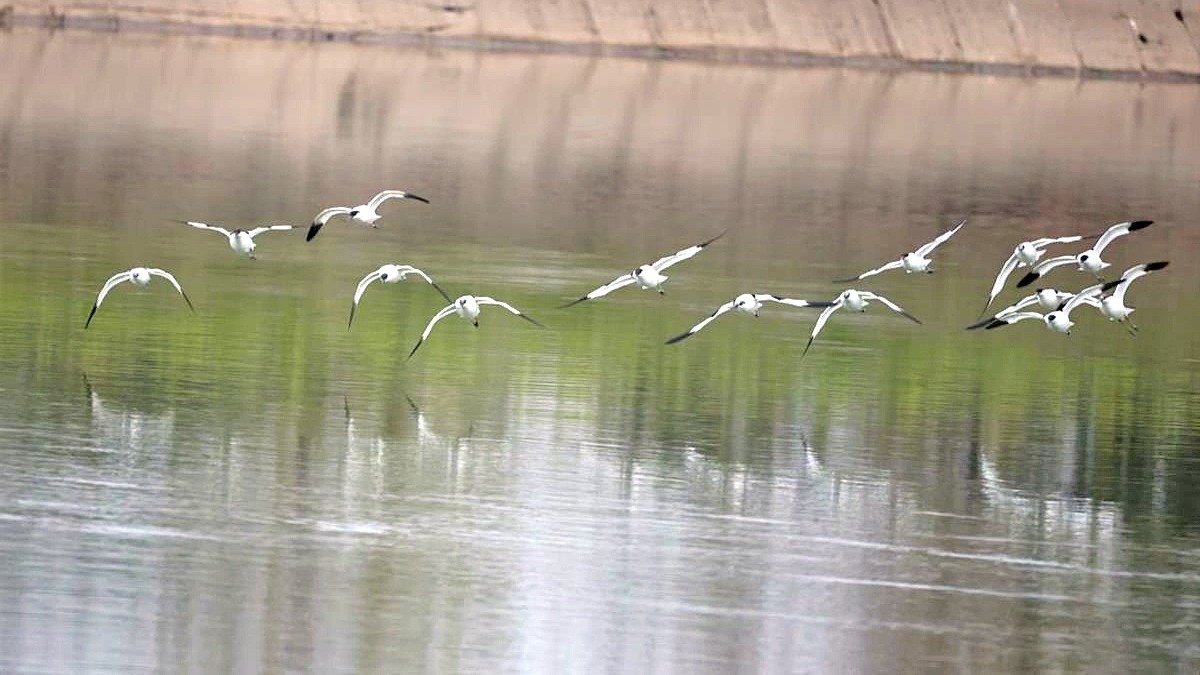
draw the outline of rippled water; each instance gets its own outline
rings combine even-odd
[[[867,672],[930,671],[1193,672],[1200,662],[1200,364],[1196,213],[1200,213],[1200,90],[1192,86],[743,67],[181,38],[14,31],[0,37],[0,668],[6,672],[501,672]],[[1001,261],[1021,237],[1089,232],[1130,217],[1157,221],[1105,253],[1115,267],[1169,258],[1171,267],[1132,286],[1139,338],[1088,312],[1068,339],[1031,324],[967,334]],[[864,283],[922,318],[920,327],[875,306],[865,315],[837,315],[800,362],[816,313],[769,305],[758,319],[731,314],[680,345],[661,344],[743,290],[828,299],[842,287],[828,283],[913,248],[967,215],[969,225],[939,251],[937,275],[890,274]],[[442,299],[419,282],[369,288],[350,332],[345,323],[356,281],[385,261],[417,264],[449,290],[502,297],[548,325],[546,331],[488,309],[476,329],[450,316],[410,362],[404,358]],[[170,221],[178,217],[234,225],[306,221],[325,205],[357,203],[382,187],[410,189],[434,203],[389,203],[378,229],[333,223],[311,244],[300,232],[263,234],[257,261],[239,259],[220,238]],[[666,296],[629,289],[565,310],[560,305],[638,264],[724,231],[727,236],[671,271]],[[197,307],[194,316],[164,283],[115,289],[86,333],[82,323],[103,280],[138,263],[173,270]],[[1072,288],[1087,281],[1066,269],[1053,282]]]

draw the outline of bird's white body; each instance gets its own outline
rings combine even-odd
[[[363,295],[372,282],[378,281],[390,284],[398,283],[409,275],[417,275],[438,291],[447,301],[451,300],[444,290],[425,273],[419,269],[409,265],[391,264],[385,264],[367,275],[358,284],[354,295],[348,323],[348,331],[352,324],[356,309]]]
[[[664,293],[662,286],[668,280],[668,276],[662,272],[669,267],[694,256],[714,241],[724,235],[722,233],[706,241],[663,257],[652,263],[641,265],[632,272],[624,274],[563,306],[568,307],[585,301],[602,297],[618,289],[636,283],[642,290],[657,290],[660,294]]]
[[[1017,259],[1018,267],[1031,266],[1037,262],[1045,253],[1044,249],[1039,248],[1029,241],[1025,241],[1017,245],[1014,250],[1014,254]]]
[[[110,277],[101,288],[88,316],[84,328],[86,330],[104,300],[113,288],[126,281],[143,288],[149,284],[153,276],[158,276],[168,280],[186,302],[189,308],[194,312],[194,307],[174,276],[164,270],[156,268],[135,267],[123,272],[118,273]]]
[[[1125,296],[1131,283],[1137,279],[1164,268],[1170,263],[1163,261],[1136,265],[1127,269],[1119,280],[1105,285],[1104,290],[1115,289],[1111,294],[1103,297],[1097,301],[1093,298],[1089,300],[1089,304],[1096,306],[1102,314],[1112,321],[1121,322],[1126,322],[1131,333],[1136,333],[1138,329],[1132,322],[1127,320],[1135,308],[1127,306],[1125,302]]]
[[[919,320],[895,303],[881,295],[866,291],[861,291],[854,289],[848,289],[843,292],[824,309],[817,320],[801,358],[807,354],[815,339],[829,319],[838,309],[844,308],[864,313],[870,301],[878,301],[894,311],[919,324]]]
[[[1057,267],[1073,264],[1081,271],[1092,274],[1101,279],[1100,272],[1111,265],[1100,257],[1106,247],[1118,238],[1152,225],[1153,221],[1143,220],[1119,223],[1108,228],[1097,240],[1093,247],[1074,255],[1061,255],[1040,262],[1018,282],[1017,287],[1027,286],[1044,274]]]
[[[391,199],[410,199],[429,204],[428,200],[412,193],[396,190],[383,190],[366,203],[353,207],[346,207],[338,206],[326,208],[315,217],[306,236],[306,240],[311,241],[325,224],[334,217],[343,215],[358,223],[378,227],[374,224],[382,217],[377,211],[381,205]]]
[[[785,298],[771,294],[756,294],[744,293],[735,297],[735,299],[720,306],[711,314],[696,324],[686,332],[666,340],[666,344],[673,344],[693,335],[701,330],[718,317],[728,312],[736,310],[757,317],[765,302],[772,302],[797,307],[829,307],[834,303],[828,302],[812,302],[800,299]]]
[[[409,359],[428,338],[436,324],[442,319],[452,314],[456,315],[471,322],[474,326],[478,328],[478,318],[482,305],[493,305],[501,307],[513,314],[540,327],[544,326],[508,303],[485,296],[462,295],[458,298],[435,314],[428,323],[420,338],[409,354]]]
[[[649,265],[643,265],[636,269],[634,273],[634,277],[642,290],[657,290],[661,293],[663,283],[667,281],[669,277],[661,273]]]
[[[1097,296],[1102,292],[1103,284],[1097,284],[1081,291],[1070,298],[1061,308],[1044,314],[1035,312],[1015,312],[1007,314],[999,314],[987,325],[988,329],[996,328],[1029,319],[1040,319],[1049,330],[1063,334],[1070,335],[1071,329],[1075,324],[1070,317],[1071,312],[1077,307],[1083,304],[1092,304]]]
[[[192,221],[181,221],[195,228],[213,231],[225,236],[231,249],[254,260],[256,246],[255,237],[265,232],[272,231],[284,231],[293,229],[292,225],[271,225],[259,227],[248,230],[236,229],[230,230],[223,227],[215,226],[200,222]]]
[[[835,280],[835,283],[851,282],[867,278],[889,270],[902,269],[907,273],[933,273],[931,266],[932,262],[931,255],[937,247],[944,243],[966,224],[964,219],[948,230],[939,235],[933,240],[919,247],[914,251],[903,254],[901,258],[887,263],[881,266],[850,278]]]

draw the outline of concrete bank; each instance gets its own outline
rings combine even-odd
[[[421,42],[470,47],[541,50],[789,64],[833,64],[886,68],[909,67],[992,72],[1200,80],[1200,0],[759,0],[223,0],[131,0],[125,4],[105,0],[0,0],[0,22],[114,30],[180,31],[271,38],[411,43]]]

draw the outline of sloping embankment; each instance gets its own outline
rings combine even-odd
[[[223,0],[130,0],[124,3],[99,0],[0,0],[0,21],[114,29],[175,30],[267,37],[411,42],[428,40],[445,44],[699,58],[781,63],[839,63],[849,65],[1170,78],[1200,80],[1200,0],[769,0]]]

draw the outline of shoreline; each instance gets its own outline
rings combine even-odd
[[[131,16],[72,8],[64,12],[51,7],[47,13],[22,13],[10,5],[0,9],[0,31],[17,28],[108,33],[179,35],[255,40],[322,43],[328,42],[412,48],[433,47],[468,51],[563,54],[578,56],[678,61],[713,64],[789,68],[845,68],[861,70],[902,72],[906,71],[1012,77],[1038,77],[1190,84],[1200,83],[1200,72],[1059,65],[1055,64],[908,58],[883,54],[842,55],[787,49],[729,45],[688,45],[594,42],[473,34],[450,34],[415,30],[367,31],[350,30],[337,26],[305,27],[265,22],[240,22],[211,15],[214,20],[183,20],[167,17],[154,17],[141,13]]]

